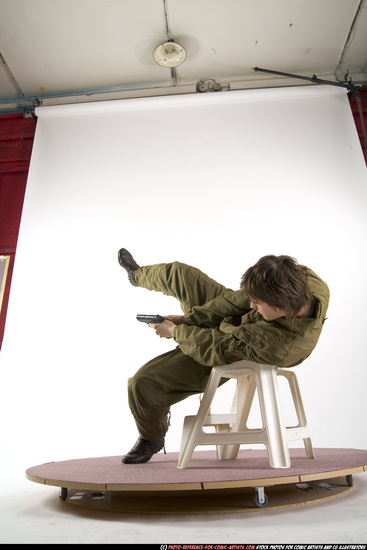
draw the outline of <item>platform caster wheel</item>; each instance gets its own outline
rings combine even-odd
[[[64,487],[61,487],[60,490],[59,496],[61,500],[65,500],[67,499],[68,489]]]
[[[262,488],[256,488],[256,491],[254,495],[253,500],[254,505],[258,508],[262,508],[267,506],[268,502],[268,498],[264,490],[264,488],[260,487]]]

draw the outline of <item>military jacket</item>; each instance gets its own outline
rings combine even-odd
[[[276,365],[280,367],[290,367],[302,363],[311,353],[317,344],[326,316],[329,300],[329,289],[325,282],[321,279],[309,268],[301,266],[305,272],[315,301],[313,317],[289,319],[281,318],[268,322],[254,309],[250,308],[250,299],[241,291],[225,290],[221,295],[202,306],[195,306],[185,317],[185,324],[179,325],[174,329],[174,338],[183,353],[189,356],[201,364],[211,366],[226,364],[245,359],[259,363]]]

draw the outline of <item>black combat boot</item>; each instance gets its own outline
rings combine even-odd
[[[148,462],[154,454],[159,452],[164,446],[164,438],[154,442],[146,440],[140,436],[135,444],[131,450],[127,454],[122,457],[122,462],[126,464],[139,464]]]
[[[136,282],[134,274],[136,270],[140,268],[140,267],[135,261],[131,254],[125,249],[121,248],[118,253],[118,262],[127,272],[130,283],[136,287],[140,286]]]

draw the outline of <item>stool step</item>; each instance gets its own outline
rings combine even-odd
[[[204,426],[214,426],[228,424],[233,424],[235,423],[237,419],[237,415],[235,414],[209,414],[206,418],[205,423],[204,421]],[[194,418],[196,419],[196,415]]]

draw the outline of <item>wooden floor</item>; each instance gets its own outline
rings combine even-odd
[[[121,457],[96,457],[43,464],[27,469],[26,476],[30,481],[60,487],[60,496],[68,505],[97,510],[135,514],[200,514],[245,512],[299,506],[330,500],[350,492],[352,488],[352,475],[367,471],[367,451],[354,449],[315,449],[315,459],[309,459],[303,449],[290,449],[291,467],[286,469],[273,469],[269,467],[266,450],[241,450],[236,460],[217,461],[215,451],[195,451],[188,467],[183,470],[177,469],[178,453],[156,454],[148,464],[126,465],[121,462]]]

